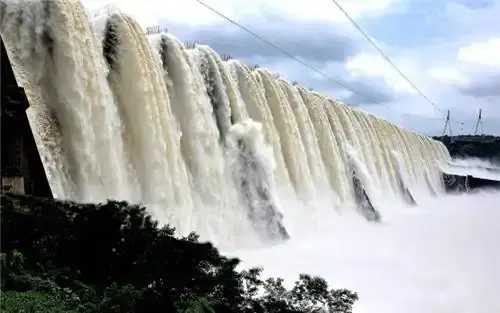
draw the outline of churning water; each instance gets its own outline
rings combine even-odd
[[[252,69],[237,60],[224,60],[208,46],[184,44],[171,34],[162,33],[147,35],[131,17],[119,12],[97,16],[88,15],[79,1],[17,1],[0,2],[1,32],[19,84],[24,88],[31,105],[27,113],[52,191],[56,197],[78,201],[101,201],[112,198],[145,204],[161,222],[173,224],[182,235],[194,230],[204,239],[213,241],[229,252],[238,249],[249,263],[264,262],[269,271],[320,272],[340,286],[351,287],[361,295],[358,312],[390,312],[394,308],[401,308],[400,313],[422,307],[423,312],[459,312],[473,302],[482,313],[489,307],[478,299],[492,295],[494,261],[499,259],[492,241],[499,238],[492,225],[496,211],[489,210],[486,204],[479,208],[480,195],[455,198],[445,196],[439,167],[451,159],[444,145],[425,136],[400,128],[381,119],[280,79],[265,69]],[[289,239],[287,243],[263,249],[266,243]],[[483,197],[493,206],[492,194]],[[456,261],[447,264],[455,253]],[[476,203],[468,209],[467,201]],[[370,223],[380,217],[381,223]],[[240,251],[252,247],[250,252]]]
[[[493,193],[482,191],[471,195],[447,196],[430,200],[409,211],[396,207],[391,218],[380,224],[369,224],[356,217],[345,217],[333,221],[321,229],[304,227],[302,235],[282,245],[265,249],[240,251],[234,254],[245,261],[244,267],[264,266],[264,275],[283,277],[290,284],[297,279],[299,273],[308,273],[323,276],[333,287],[347,288],[358,292],[359,300],[353,309],[356,313],[500,313],[500,299],[497,294],[500,289],[500,207],[500,192]]]

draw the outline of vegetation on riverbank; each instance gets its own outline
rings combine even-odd
[[[353,305],[358,298],[357,294],[345,289],[331,290],[324,279],[303,274],[291,289],[284,288],[281,278],[262,279],[259,267],[237,272],[239,260],[222,256],[212,244],[199,242],[196,233],[184,238],[175,238],[173,229],[168,226],[161,227],[146,212],[144,207],[111,201],[101,204],[82,204],[6,194],[1,195],[2,258],[1,293],[1,312],[24,313],[94,313],[171,312],[195,313],[214,312],[302,313],[321,312],[342,313],[352,312]]]
[[[483,159],[487,159],[495,163],[500,163],[500,137],[487,135],[462,135],[458,136],[437,136],[432,138],[443,142],[449,151],[451,156],[463,158],[468,157],[474,157]]]

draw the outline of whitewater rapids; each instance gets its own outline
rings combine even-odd
[[[324,277],[332,287],[350,289],[358,293],[359,300],[354,307],[354,313],[500,313],[500,299],[497,294],[500,289],[500,228],[497,224],[500,220],[499,192],[494,193],[482,191],[474,194],[449,196],[427,200],[412,211],[393,206],[393,216],[381,225],[369,224],[355,216],[330,221],[321,228],[316,225],[313,230],[305,225],[302,234],[279,246],[266,249],[228,252],[244,260],[243,268],[261,265],[264,269],[263,276],[281,277],[285,279],[285,285],[291,286],[301,272]]]
[[[24,88],[31,105],[27,113],[53,194],[56,198],[95,202],[111,198],[145,204],[155,217],[176,227],[180,235],[196,230],[204,240],[210,240],[244,260],[244,266],[264,265],[266,274],[294,280],[300,271],[324,276],[334,287],[349,288],[360,294],[355,313],[422,313],[500,313],[500,302],[494,292],[500,290],[500,270],[498,194],[485,193],[445,197],[440,168],[450,161],[450,155],[442,143],[396,126],[365,112],[341,104],[298,85],[292,85],[264,69],[252,69],[238,60],[224,60],[207,45],[185,45],[170,33],[147,34],[130,16],[117,12],[99,15],[87,14],[79,1],[32,1],[0,1],[0,29],[19,85]],[[381,223],[369,223],[359,211],[359,199],[355,198],[354,177],[382,217]],[[262,248],[263,241],[289,238],[283,244]]]
[[[94,202],[112,198],[143,204],[162,222],[175,226],[181,235],[195,230],[205,239],[224,245],[244,246],[299,236],[306,220],[322,220],[328,215],[337,220],[341,215],[376,213],[387,219],[391,213],[384,204],[388,201],[401,204],[421,201],[444,192],[439,166],[451,158],[442,143],[396,126],[365,112],[336,102],[301,86],[288,83],[265,69],[252,69],[237,60],[224,60],[207,45],[185,45],[170,33],[145,34],[134,18],[117,11],[99,15],[88,14],[80,2],[63,0],[41,1],[3,1],[0,14],[1,32],[19,84],[24,88],[31,105],[27,113],[53,194],[57,198]]]

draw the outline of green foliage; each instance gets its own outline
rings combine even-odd
[[[265,281],[261,280],[260,276],[262,269],[258,268],[254,268],[242,272],[242,277],[246,287],[245,294],[247,298],[245,300],[246,306],[252,309],[248,312],[306,312],[351,313],[354,302],[358,300],[357,294],[345,289],[334,290],[330,290],[326,281],[320,277],[301,274],[292,289],[288,290],[283,284],[283,279],[279,278],[269,278]],[[261,290],[265,291],[260,295],[258,294]]]
[[[239,259],[223,257],[211,243],[199,243],[197,235],[193,233],[184,238],[174,238],[174,229],[168,226],[160,227],[141,206],[112,201],[101,204],[84,204],[2,194],[1,218],[2,234],[2,252],[7,255],[2,264],[2,304],[6,304],[4,312],[66,312],[99,313],[168,312],[196,313],[229,312],[294,313],[326,312],[337,313],[350,312],[358,295],[347,290],[330,290],[324,278],[302,275],[291,291],[284,287],[282,279],[261,279],[261,269],[255,268],[240,272],[236,271]]]
[[[1,294],[1,311],[5,313],[76,313],[76,311],[69,309],[56,297],[50,294],[34,291],[28,291],[26,292],[6,292]]]
[[[443,142],[449,151],[452,157],[474,157],[491,160],[491,161],[500,163],[500,137],[498,137],[487,135],[463,135],[459,136],[452,136],[454,137],[447,136],[433,137],[433,139]]]

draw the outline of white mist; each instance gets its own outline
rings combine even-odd
[[[500,193],[481,192],[473,195],[449,196],[432,199],[417,207],[391,210],[391,217],[381,224],[371,224],[355,216],[340,216],[319,229],[308,226],[300,237],[296,236],[289,242],[280,246],[248,251],[239,251],[232,254],[242,259],[244,263],[241,267],[264,266],[264,276],[280,276],[291,285],[298,277],[299,272],[323,276],[332,287],[347,288],[357,292],[360,298],[354,308],[354,313],[494,313],[500,312],[500,239]]]

